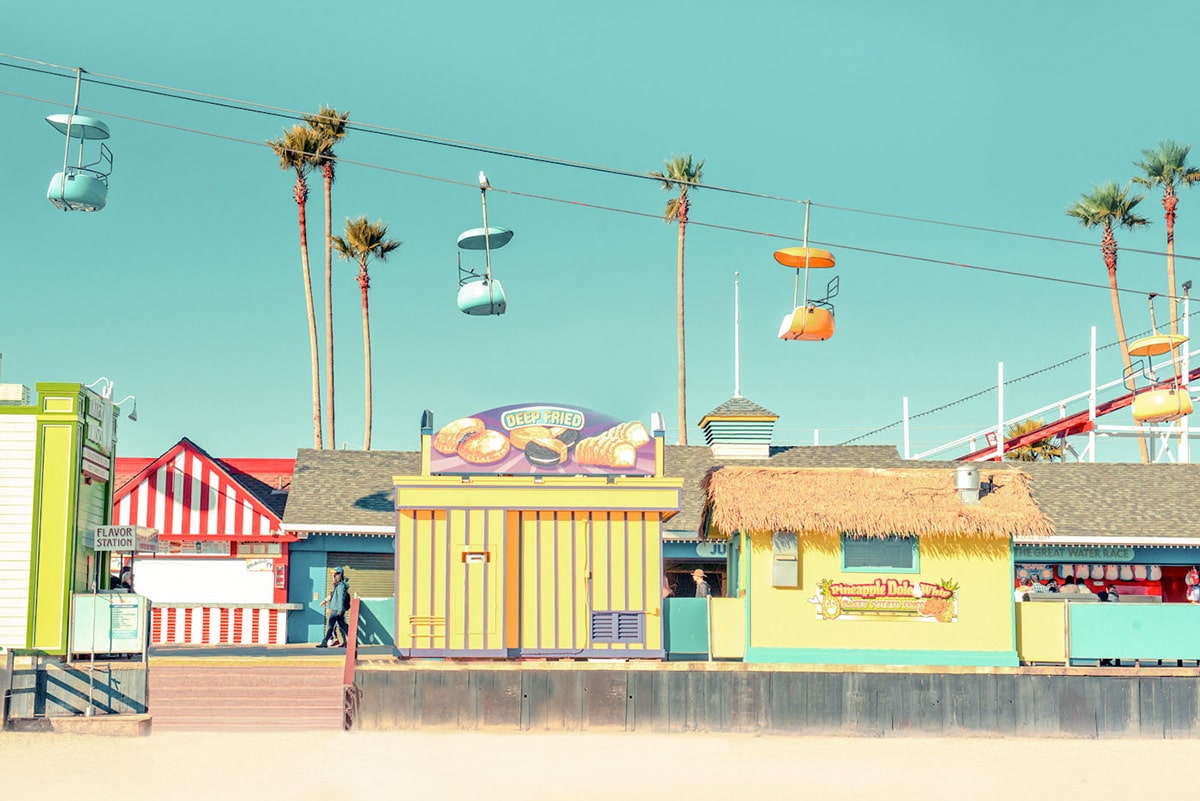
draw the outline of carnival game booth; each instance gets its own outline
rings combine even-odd
[[[955,665],[1017,665],[1010,539],[1017,534],[1051,537],[1053,528],[1030,495],[1028,475],[1008,469],[982,490],[952,468],[844,469],[786,469],[725,467],[712,471],[703,482],[707,503],[703,525],[709,539],[728,541],[734,597],[713,600],[713,653],[737,652],[736,638],[743,638],[745,662],[833,664]]]
[[[1038,664],[1109,664],[1153,666],[1200,662],[1200,602],[1200,591],[1191,590],[1200,582],[1200,504],[1194,489],[1200,482],[1200,464],[1067,464],[1029,465],[1035,499],[1055,522],[1053,542],[1034,536],[1019,536],[1014,543],[1014,594],[1030,601],[1017,603],[1018,654],[1023,662]]]
[[[300,608],[287,602],[289,546],[297,540],[280,529],[294,459],[216,459],[186,438],[156,459],[118,459],[118,470],[128,477],[113,497],[113,523],[158,531],[157,537],[141,543],[132,565],[134,590],[152,600],[151,640],[156,644],[283,644],[286,640],[288,614]]]
[[[435,427],[428,411],[421,424],[421,474],[395,477],[397,605],[395,653],[401,657],[663,658],[661,522],[679,510],[682,480],[663,476],[663,427],[657,415],[649,428],[637,420],[620,420],[582,408],[560,404],[528,404],[488,410]]]

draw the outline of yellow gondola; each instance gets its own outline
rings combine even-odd
[[[1188,341],[1188,337],[1181,334],[1163,334],[1155,332],[1154,334],[1139,338],[1130,343],[1129,352],[1131,356],[1147,357],[1161,355],[1177,349]]]
[[[1162,423],[1177,420],[1193,412],[1193,404],[1188,394],[1180,388],[1170,388],[1145,391],[1136,395],[1133,402],[1133,416],[1136,421],[1148,423]]]

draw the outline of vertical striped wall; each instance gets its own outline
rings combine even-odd
[[[196,453],[183,450],[144,477],[142,481],[130,488],[122,490],[115,500],[113,523],[119,525],[139,525],[158,529],[162,538],[172,535],[269,535],[279,524],[278,519],[237,484]]]
[[[164,604],[153,606],[151,622],[152,643],[160,644],[284,644],[286,632],[286,610],[278,608],[202,605]]]
[[[0,648],[26,648],[29,605],[30,577],[30,556],[32,547],[34,483],[36,452],[36,418],[32,415],[0,415]]]
[[[438,510],[399,510],[396,546],[397,615],[396,648],[401,655],[483,656],[488,655],[620,656],[662,652],[660,513],[631,512],[525,511],[450,508]],[[629,611],[645,613],[645,641],[638,643],[592,643],[590,637],[592,612]]]

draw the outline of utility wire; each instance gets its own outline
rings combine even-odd
[[[1084,288],[1110,291],[1111,287],[1105,284],[1019,271],[859,246],[846,243],[810,239],[809,244],[849,251],[1027,279],[1051,282]],[[166,129],[205,136],[231,142],[269,148],[265,141],[253,140],[119,113],[107,110],[81,106],[81,109],[110,117]],[[662,219],[662,214],[622,208],[492,186],[491,191],[513,196],[658,220]],[[477,183],[410,171],[379,164],[337,157],[339,163],[463,187],[477,188]],[[791,242],[804,241],[799,236],[689,219],[688,225]],[[0,94],[41,103],[54,104],[51,100],[0,90]],[[1151,294],[1145,290],[1118,286],[1117,292],[1141,296]],[[1170,297],[1165,293],[1155,293],[1164,297]]]
[[[346,129],[398,139],[423,143],[624,177],[653,181],[662,180],[648,173],[514,150],[398,129],[376,124],[352,121]],[[84,71],[82,80],[94,84],[290,120],[303,120],[306,114],[297,110],[117,76]],[[671,183],[710,191],[800,205],[808,203],[819,208],[886,218],[1085,247],[1099,247],[1098,243],[1051,236],[829,204],[724,186],[681,181]],[[63,78],[74,78],[74,68],[49,63],[0,52],[0,57],[29,62],[71,72],[66,74],[14,64],[0,63],[1,66]],[[1165,257],[1165,251],[1135,248],[1122,248],[1124,252]],[[1200,261],[1200,256],[1175,253],[1175,259]]]

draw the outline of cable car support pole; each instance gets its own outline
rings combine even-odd
[[[487,185],[481,186],[481,195],[484,235],[486,270],[489,293],[489,302],[490,306],[494,307],[494,292],[492,281],[490,259],[490,241],[487,217],[486,200]]]

